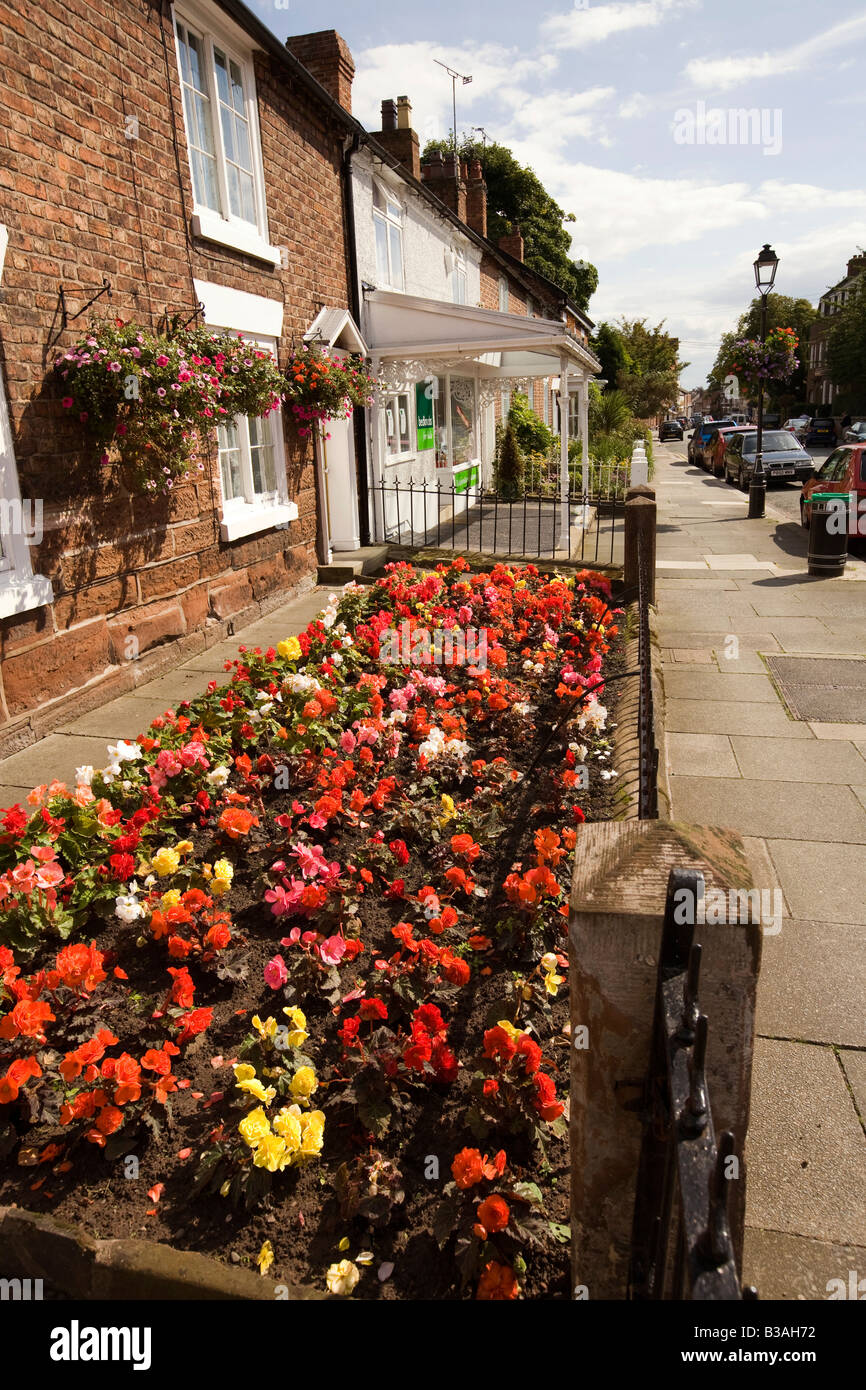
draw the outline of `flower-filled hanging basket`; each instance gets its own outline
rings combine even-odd
[[[102,462],[110,462],[109,449],[114,449],[134,490],[146,493],[163,492],[205,470],[203,457],[221,420],[240,414],[260,417],[278,406],[286,384],[272,353],[237,336],[216,333],[204,327],[175,328],[159,333],[119,319],[92,326],[87,335],[57,359],[55,366],[62,383],[62,405],[70,411],[102,450]]]
[[[752,388],[764,384],[779,384],[787,381],[800,364],[796,354],[799,341],[793,329],[780,327],[770,330],[765,341],[745,339],[738,340],[735,345],[736,359],[732,366],[732,371],[743,378]]]
[[[348,418],[356,406],[367,406],[371,402],[374,383],[362,358],[356,355],[333,356],[319,347],[309,345],[293,354],[286,369],[285,399],[290,406],[298,426],[298,433],[303,437],[309,436],[317,422],[338,418]]]

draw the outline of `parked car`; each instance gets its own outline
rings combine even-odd
[[[805,433],[803,441],[806,445],[836,445],[836,428],[833,419],[813,417],[810,421]]]
[[[811,509],[809,498],[816,491],[855,494],[857,499],[857,514],[862,528],[866,522],[866,445],[847,445],[836,449],[804,484],[800,499],[800,512],[802,525],[808,528],[811,523]]]
[[[700,465],[717,477],[723,477],[726,442],[733,433],[742,432],[743,427],[740,423],[726,426],[721,426],[712,433],[702,451],[700,459]]]
[[[711,435],[719,428],[733,426],[734,422],[728,417],[717,419],[705,419],[700,426],[695,429],[689,441],[687,453],[689,462],[703,467],[703,451]]]
[[[814,470],[813,460],[804,447],[789,430],[768,430],[763,432],[762,459],[767,482],[778,480],[806,480],[812,477]],[[757,431],[732,433],[726,440],[724,463],[724,476],[726,481],[745,490],[749,487],[754,469],[757,446]]]
[[[684,431],[688,428],[688,419],[684,416],[677,417],[677,418]]]
[[[800,442],[804,441],[806,432],[811,418],[805,415],[790,418],[784,422],[782,428],[788,430],[797,437]]]
[[[763,418],[763,427],[769,429],[776,429],[781,427],[781,415],[777,412],[765,412]]]
[[[662,442],[669,438],[679,440],[683,440],[683,427],[678,419],[669,419],[662,422],[659,427],[659,441]]]
[[[702,422],[703,417],[699,414],[694,414],[690,417],[689,424],[691,429],[697,428]]]
[[[843,442],[861,443],[866,442],[866,421],[857,421],[846,427],[843,433]]]

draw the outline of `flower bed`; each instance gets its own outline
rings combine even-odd
[[[80,769],[74,792],[53,783],[0,815],[0,1011],[0,1198],[79,1221],[102,1236],[139,1234],[249,1262],[279,1277],[367,1297],[568,1297],[566,1091],[568,1063],[566,902],[571,857],[582,821],[611,815],[613,783],[603,681],[616,666],[617,617],[604,578],[584,571],[568,581],[501,566],[479,576],[459,560],[422,574],[400,563],[372,588],[352,587],[303,633],[264,653],[241,650],[228,684],[155,720],[144,737],[112,747],[106,770]],[[459,635],[471,625],[475,665],[459,664]],[[451,665],[422,664],[449,637]]]

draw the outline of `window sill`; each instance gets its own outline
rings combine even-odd
[[[298,506],[294,503],[282,503],[275,505],[253,505],[224,512],[220,524],[221,539],[230,542],[249,535],[284,526],[298,517]]]
[[[266,262],[275,268],[280,264],[280,248],[269,245],[253,226],[247,228],[225,219],[209,210],[201,210],[193,213],[191,222],[193,234],[202,238],[245,253],[254,258]]]
[[[53,588],[50,580],[43,576],[33,576],[26,579],[13,579],[6,581],[0,577],[0,619],[27,612],[53,603]]]

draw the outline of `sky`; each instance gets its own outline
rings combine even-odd
[[[641,317],[680,338],[684,387],[703,385],[723,332],[733,328],[755,292],[752,263],[764,242],[771,243],[780,259],[775,288],[780,293],[813,301],[844,276],[846,260],[866,245],[866,10],[858,0],[824,0],[820,6],[797,0],[572,0],[439,0],[435,7],[412,0],[386,4],[341,0],[246,0],[278,37],[334,27],[350,45],[356,65],[352,111],[370,131],[379,130],[382,98],[408,95],[421,143],[451,134],[452,84],[436,58],[473,81],[457,83],[457,134],[479,127],[532,168],[565,212],[574,212],[572,255],[597,265],[600,285],[588,308],[594,322]]]

